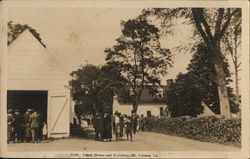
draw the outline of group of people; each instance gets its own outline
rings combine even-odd
[[[47,124],[42,119],[41,114],[40,112],[33,109],[27,109],[26,113],[22,115],[19,110],[14,110],[10,109],[8,110],[7,121],[8,126],[7,129],[7,141],[8,143],[13,142],[13,143],[24,142],[31,142],[36,143],[43,140],[47,140]]]
[[[110,113],[96,113],[93,117],[89,117],[89,116],[85,118],[87,122],[87,118],[88,120],[88,126],[92,124],[95,130],[96,138],[97,141],[111,141],[112,139],[112,134],[114,134],[116,142],[117,141],[121,141],[126,134],[126,139],[132,141],[134,133],[135,135],[137,131],[150,131],[151,129],[150,123],[148,122],[148,118],[143,116],[143,115],[139,116],[134,113],[133,112],[131,116],[129,115],[123,114],[116,111],[112,116]]]

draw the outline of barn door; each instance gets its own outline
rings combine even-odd
[[[48,121],[49,125],[48,124],[49,130],[48,128],[49,132],[48,133],[49,137],[56,138],[65,137],[69,136],[69,101],[70,103],[69,94],[67,93],[50,93],[50,97],[49,102],[50,102],[49,107],[49,117]]]

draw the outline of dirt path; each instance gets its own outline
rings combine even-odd
[[[60,139],[56,140],[46,143],[35,143],[37,144],[28,143],[8,144],[8,151],[240,151],[240,148],[232,146],[228,146],[219,144],[210,143],[197,141],[175,136],[171,136],[163,134],[152,133],[142,132],[138,132],[134,137],[134,141],[123,141],[115,142],[117,141],[107,142],[99,142],[92,139],[74,138]]]

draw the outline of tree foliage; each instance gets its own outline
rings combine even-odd
[[[241,18],[241,8],[156,8],[152,9],[147,9],[143,11],[143,15],[154,15],[158,18],[162,20],[162,26],[168,27],[172,27],[172,20],[182,18],[186,19],[186,22],[194,26],[194,37],[198,37],[197,39],[197,43],[204,42],[209,50],[215,57],[214,66],[216,74],[216,80],[220,102],[221,115],[222,114],[227,117],[230,117],[230,109],[229,98],[227,90],[226,81],[226,76],[223,67],[223,54],[221,50],[221,45],[222,39],[234,21],[239,21]]]
[[[217,87],[216,76],[216,72],[214,67],[215,57],[212,52],[210,53],[207,47],[202,43],[197,47],[197,51],[193,56],[187,69],[189,73],[192,77],[194,81],[194,82],[199,90],[201,99],[215,114],[219,114],[220,112],[219,97]],[[235,98],[233,94],[232,90],[233,89],[228,86],[227,87],[228,91],[230,105],[231,111],[233,113],[237,112],[237,106],[235,102]],[[223,64],[223,68],[226,75],[226,81],[227,85],[232,82],[231,78],[231,74],[229,70],[229,66],[228,61],[224,57]]]
[[[72,81],[71,79],[70,84],[72,92],[73,98],[73,99],[75,103],[75,109],[76,115],[77,115],[79,119],[81,115],[91,113],[89,114],[94,114],[97,112],[107,112],[111,113],[112,110],[111,110],[113,102],[113,97],[115,89],[115,86],[118,84],[115,82],[116,78],[116,72],[112,72],[112,70],[107,66],[98,67],[93,65],[87,64],[89,65],[81,66],[78,70],[71,72]]]
[[[203,108],[201,103],[202,101],[200,97],[200,92],[195,83],[194,82],[193,77],[189,74],[182,74],[180,73],[175,81],[176,82],[171,83],[168,90],[166,92],[166,99],[168,107],[168,111],[169,111],[172,117],[186,116],[186,115],[190,116],[195,117],[203,112]]]
[[[159,39],[159,29],[142,17],[139,17],[135,19],[131,19],[127,21],[122,21],[121,26],[122,35],[116,40],[117,43],[112,47],[105,50],[107,54],[106,58],[107,64],[111,67],[116,68],[120,73],[121,77],[120,79],[123,84],[125,92],[130,98],[133,104],[133,109],[136,113],[142,91],[149,85],[160,85],[160,76],[166,75],[168,67],[170,67],[172,63],[172,57],[169,49],[162,48]]]
[[[28,29],[41,44],[43,46],[46,48],[46,45],[43,43],[39,33],[33,28],[26,24],[22,25],[24,24],[15,24],[11,21],[9,21],[8,24],[8,45],[12,42],[26,29]]]

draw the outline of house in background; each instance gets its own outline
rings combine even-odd
[[[70,91],[67,87],[68,85],[69,77],[57,61],[49,52],[34,36],[27,28],[11,43],[9,44],[8,49],[7,88],[7,107],[20,110],[23,115],[28,108],[32,108],[40,111],[43,119],[48,125],[48,136],[55,138],[69,136],[70,130],[70,123],[73,119],[73,111],[71,102]]]
[[[137,112],[138,115],[150,116],[152,115],[160,117],[160,116],[171,117],[171,115],[169,111],[168,110],[165,99],[166,99],[166,95],[165,93],[173,81],[174,80],[171,79],[167,80],[167,84],[164,86],[159,87],[156,89],[158,93],[154,94],[150,93],[151,92],[147,89],[143,90],[139,104]],[[132,103],[127,102],[120,95],[114,97],[113,108],[113,113],[117,111],[123,114],[127,114],[130,115],[132,110]],[[204,106],[204,111],[197,117],[211,116],[216,114],[203,102],[202,103],[203,108]]]
[[[156,116],[160,117],[161,116],[165,116],[170,117],[170,115],[166,108],[167,106],[165,100],[165,93],[167,89],[169,84],[170,84],[170,80],[168,80],[166,86],[162,86],[157,88],[156,87],[157,93],[152,94],[149,89],[143,89],[141,97],[137,111],[138,116],[139,115],[150,116]],[[132,107],[132,103],[128,102],[121,97],[123,96],[118,95],[114,97],[113,108],[113,113],[117,111],[123,114],[126,114],[131,115]]]

